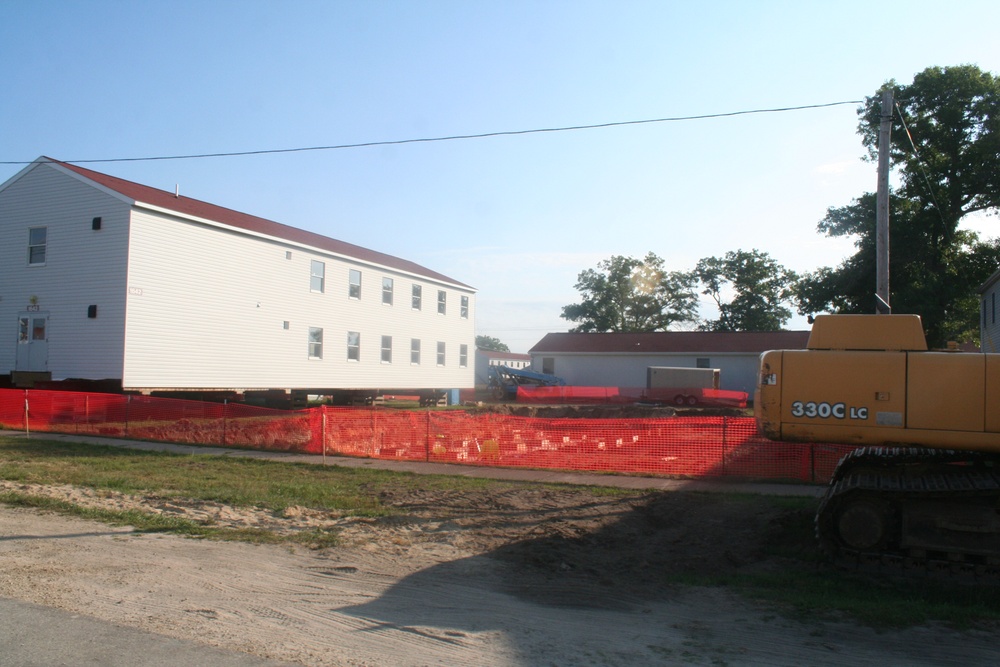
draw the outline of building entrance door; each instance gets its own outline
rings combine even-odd
[[[39,372],[48,371],[47,326],[49,316],[48,312],[26,312],[18,314],[18,329],[17,350],[14,371]]]

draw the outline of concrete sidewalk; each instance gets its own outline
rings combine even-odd
[[[380,469],[418,474],[435,474],[501,480],[611,487],[640,490],[677,490],[813,497],[821,497],[827,488],[823,485],[793,484],[784,483],[681,479],[515,468],[490,467],[426,462],[374,459],[228,448],[118,439],[83,435],[40,432],[29,435],[19,431],[0,430],[2,436],[74,442],[149,451],[159,451],[193,455],[227,456],[344,467]]]
[[[90,666],[97,667],[176,667],[180,665],[197,665],[201,667],[294,667],[289,663],[273,661],[244,653],[212,647],[193,641],[186,641],[118,625],[83,615],[15,600],[0,598],[0,663],[6,667]]]

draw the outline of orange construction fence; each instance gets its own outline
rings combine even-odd
[[[815,443],[779,443],[759,437],[752,417],[684,416],[660,418],[556,418],[522,417],[479,411],[402,410],[382,407],[344,408],[323,407],[294,411],[276,410],[236,403],[215,403],[143,396],[56,391],[0,389],[0,428],[38,432],[78,433],[111,437],[266,450],[464,464],[689,477],[729,477],[826,483],[838,461],[852,447]]]

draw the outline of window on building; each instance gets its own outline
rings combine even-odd
[[[361,299],[361,272],[358,270],[351,269],[349,273],[349,297],[355,299]]]
[[[381,336],[381,359],[382,363],[392,363],[392,336]]]
[[[18,342],[21,343],[28,343],[29,339],[29,329],[30,321],[28,317],[19,317]]]
[[[460,306],[460,315],[462,319],[468,319],[469,315],[469,296],[462,296]]]
[[[325,286],[325,263],[320,261],[312,260],[311,262],[310,275],[310,287],[311,291],[320,293],[324,292]]]
[[[459,362],[459,366],[463,368],[467,368],[468,364],[468,346],[465,344],[461,344],[460,347]]]
[[[421,343],[419,339],[411,339],[411,364],[418,365],[420,364]]]
[[[393,305],[393,279],[389,278],[383,277],[382,282],[382,303],[388,305]]]
[[[438,303],[437,307],[438,313],[443,315],[446,314],[446,310],[447,294],[445,290],[438,290]]]
[[[550,357],[542,357],[542,373],[551,375],[555,373],[554,364],[554,358]]]
[[[347,359],[350,361],[360,361],[360,332],[348,332],[347,339]]]
[[[710,358],[696,358],[696,368],[700,368],[705,369],[711,368],[710,363]]]
[[[446,346],[445,342],[437,342],[437,366],[445,366],[445,356]]]
[[[412,299],[411,303],[414,310],[421,310],[422,306],[422,286],[415,284],[412,287]]]
[[[323,337],[323,329],[321,328],[309,327],[309,339],[308,348],[309,358],[314,359],[322,359]]]
[[[28,260],[28,265],[44,265],[46,261],[47,235],[47,228],[43,227],[29,229]]]

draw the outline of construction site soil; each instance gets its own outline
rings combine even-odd
[[[63,486],[42,486],[0,481],[0,490],[48,496],[85,506],[164,513],[210,524],[288,532],[320,528],[339,531],[340,545],[323,549],[202,541],[133,531],[35,511],[0,506],[0,595],[65,609],[170,636],[187,638],[292,664],[317,665],[631,665],[694,664],[738,665],[939,664],[987,664],[995,657],[993,632],[961,633],[937,626],[878,633],[846,620],[792,620],[780,610],[713,588],[681,586],[678,579],[758,573],[787,574],[817,565],[806,556],[816,546],[800,537],[811,520],[812,507],[763,501],[759,496],[688,492],[608,492],[601,489],[513,484],[502,490],[443,491],[422,489],[383,492],[379,499],[398,513],[383,519],[347,517],[299,506],[280,512]]]

